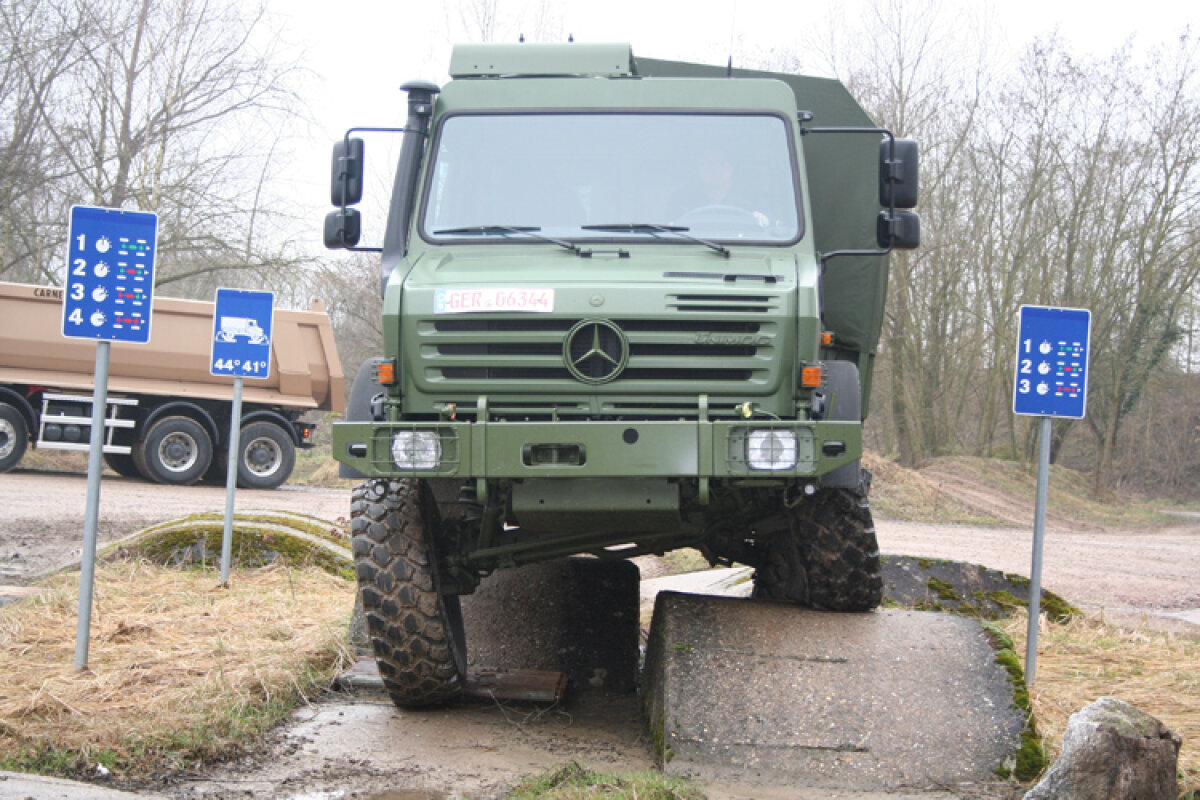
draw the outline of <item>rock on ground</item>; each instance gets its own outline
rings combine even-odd
[[[1064,736],[1061,754],[1041,782],[1025,795],[1025,800],[1174,800],[1178,797],[1177,758],[1182,740],[1164,726],[1158,719],[1116,698],[1104,697],[1071,716]]]

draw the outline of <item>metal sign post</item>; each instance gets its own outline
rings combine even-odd
[[[1026,655],[1026,682],[1031,685],[1035,680],[1044,542],[1045,515],[1047,503],[1051,441],[1051,421],[1053,417],[1081,419],[1085,415],[1086,403],[1091,313],[1087,310],[1023,305],[1020,309],[1014,394],[1014,414],[1041,417]]]
[[[75,655],[75,669],[86,669],[88,659],[102,461],[102,452],[128,452],[128,448],[105,444],[105,433],[110,342],[145,343],[149,341],[153,295],[157,228],[157,216],[151,213],[81,206],[71,208],[69,235],[69,262],[63,296],[62,336],[97,341],[88,462],[88,479],[83,541]]]
[[[216,294],[210,370],[211,375],[225,375],[235,377],[230,423],[227,476],[221,563],[221,584],[228,587],[232,553],[232,528],[235,492],[240,461],[240,439],[243,378],[264,379],[269,378],[271,338],[273,327],[274,293],[268,292],[218,288]]]

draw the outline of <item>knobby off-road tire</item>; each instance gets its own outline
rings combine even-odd
[[[787,510],[790,533],[777,537],[770,545],[765,560],[755,574],[755,597],[789,602],[824,610],[843,612],[868,612],[878,607],[882,596],[882,583],[879,550],[866,494],[846,489],[827,489]]]
[[[351,513],[352,546],[365,621],[383,683],[395,704],[406,709],[445,704],[461,694],[466,672],[464,628],[458,596],[441,594],[436,552],[437,510],[428,487],[418,480],[367,480],[353,490]]]

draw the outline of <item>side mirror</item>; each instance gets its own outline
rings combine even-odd
[[[336,249],[354,247],[358,243],[361,233],[361,216],[359,211],[355,209],[343,209],[339,208],[327,214],[325,218],[324,229],[324,243],[327,248]]]
[[[917,205],[919,193],[919,151],[916,141],[909,139],[886,139],[880,142],[879,167],[879,202],[881,206],[902,209],[911,209]]]
[[[331,183],[331,203],[339,207],[358,203],[362,199],[363,189],[364,154],[364,141],[358,138],[352,138],[348,140],[343,139],[335,143],[332,158]]]
[[[919,215],[911,211],[899,209],[893,212],[885,210],[880,213],[877,219],[877,242],[879,247],[883,249],[914,249],[920,246],[920,220]]]

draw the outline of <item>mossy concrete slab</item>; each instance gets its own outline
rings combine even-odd
[[[289,512],[258,511],[234,514],[231,527],[231,553],[234,567],[255,568],[280,563],[296,566],[314,565],[353,581],[353,559],[346,539],[338,536],[338,530],[319,519]],[[220,564],[224,526],[224,514],[214,512],[192,514],[148,527],[104,547],[96,554],[99,560],[133,556],[147,559],[154,563],[184,567],[214,567]]]
[[[644,706],[652,740],[666,771],[706,779],[864,791],[888,791],[991,781],[1019,748],[1024,715],[1012,707],[1014,692],[978,621],[953,615],[890,609],[868,614],[834,614],[738,599],[663,592],[658,595],[650,636],[644,680]]]
[[[884,586],[884,604],[933,611],[944,611],[989,619],[1000,619],[1011,615],[1014,609],[1027,607],[1030,595],[1030,580],[1022,576],[1005,573],[972,563],[897,555],[883,555],[882,560],[882,574]],[[1051,621],[1060,621],[1079,612],[1061,597],[1043,588],[1040,603],[1041,612],[1047,615]]]

